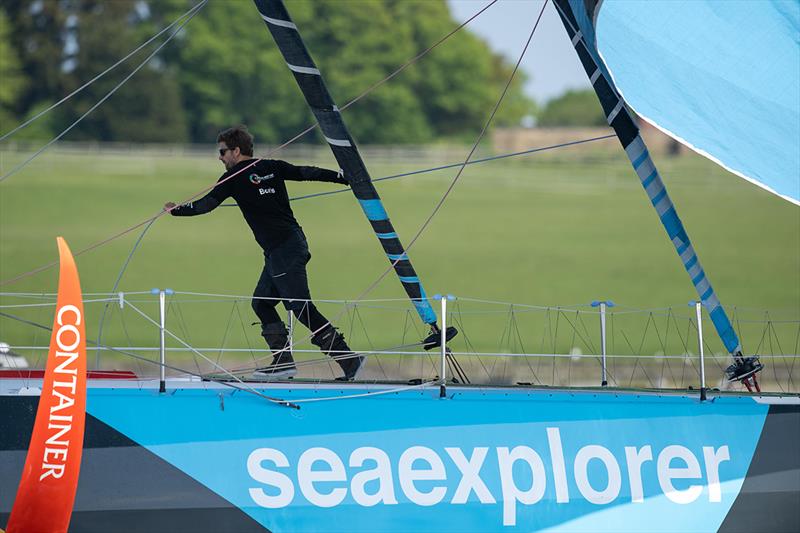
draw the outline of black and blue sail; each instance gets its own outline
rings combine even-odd
[[[407,294],[413,303],[421,319],[432,326],[436,327],[437,317],[428,300],[422,285],[392,224],[356,146],[345,125],[339,110],[328,91],[322,76],[306,47],[297,28],[281,0],[253,0],[260,14],[294,76],[325,137],[353,192],[371,225]]]
[[[625,151],[683,264],[726,349],[734,356],[741,356],[742,349],[737,335],[702,266],[644,142],[637,125],[627,108],[595,46],[595,28],[593,24],[593,16],[599,3],[595,0],[554,0],[562,22],[583,66],[598,97],[609,125],[613,128]]]

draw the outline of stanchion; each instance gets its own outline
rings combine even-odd
[[[697,330],[698,336],[698,343],[700,363],[700,400],[704,402],[707,398],[707,394],[704,363],[704,353],[702,325],[702,302],[698,301],[690,301],[689,306],[694,306],[696,313]]]
[[[159,388],[159,392],[162,393],[166,392],[166,385],[165,372],[166,368],[165,345],[165,332],[166,312],[165,299],[166,295],[171,295],[175,292],[171,289],[166,289],[162,290],[157,288],[151,289],[151,294],[159,296],[159,326],[160,340],[159,344],[160,362],[160,371],[159,375],[160,379]]]
[[[596,300],[590,303],[592,307],[599,307],[600,317],[601,352],[601,386],[605,388],[608,384],[607,377],[607,357],[606,324],[606,311],[607,307],[614,307],[615,304],[611,301],[598,301]]]

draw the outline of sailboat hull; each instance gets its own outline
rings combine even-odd
[[[98,384],[89,387],[83,461],[70,531],[529,531],[533,530],[596,531],[800,531],[800,450],[800,398],[720,395],[702,403],[696,395],[627,391],[546,390],[448,387],[446,398],[439,398],[439,388],[387,391],[390,386],[275,385],[261,392],[299,403],[300,410],[273,404],[258,396],[206,383],[183,383],[163,394],[149,385]],[[0,525],[6,524],[24,460],[39,396],[15,393],[14,381],[6,381],[0,393]]]

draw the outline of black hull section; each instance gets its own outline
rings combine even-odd
[[[739,495],[719,530],[723,533],[750,533],[764,531],[795,533],[800,531],[800,407],[793,405],[771,405],[751,464]]]
[[[73,533],[160,533],[193,533],[201,531],[235,533],[263,533],[268,531],[245,513],[186,474],[91,415],[87,414],[80,480],[69,530]],[[7,524],[24,463],[39,400],[38,396],[3,397],[0,412],[0,529]]]

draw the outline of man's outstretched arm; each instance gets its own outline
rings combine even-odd
[[[286,166],[284,173],[285,178],[294,181],[315,181],[336,183],[349,186],[349,182],[345,179],[341,170],[337,171],[330,170],[312,166],[297,166],[283,162]]]
[[[209,194],[196,201],[180,205],[170,202],[164,203],[164,210],[169,211],[172,216],[192,216],[204,214],[210,212],[220,205],[220,200]]]

